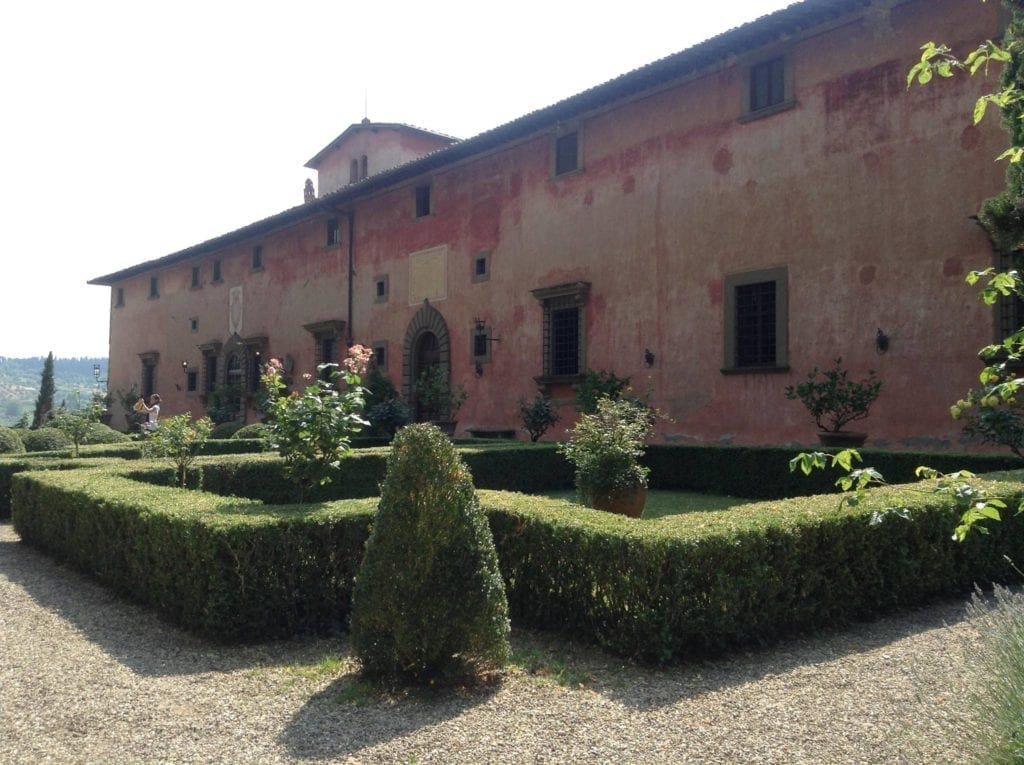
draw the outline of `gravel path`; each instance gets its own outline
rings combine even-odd
[[[0,524],[0,763],[306,763],[949,763],[966,761],[960,719],[965,691],[964,655],[973,638],[962,599],[822,637],[793,641],[774,649],[666,670],[645,670],[597,652],[517,629],[512,635],[519,668],[491,690],[434,697],[380,698],[357,682],[345,639],[298,640],[239,648],[220,648],[195,639],[19,543],[10,523]]]

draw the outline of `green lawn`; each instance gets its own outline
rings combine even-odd
[[[642,519],[650,519],[693,512],[713,512],[751,503],[756,500],[717,495],[680,491],[650,490],[648,496]],[[543,496],[576,502],[576,495],[574,489],[547,493]]]

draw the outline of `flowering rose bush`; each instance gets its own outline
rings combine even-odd
[[[310,488],[330,482],[341,461],[351,450],[351,437],[369,423],[362,416],[365,400],[365,389],[360,385],[373,351],[360,345],[353,345],[340,367],[336,364],[324,364],[317,367],[321,377],[326,369],[329,380],[315,378],[311,375],[302,376],[308,383],[303,392],[295,391],[283,396],[285,388],[283,367],[279,360],[273,359],[267,364],[261,379],[268,393],[266,407],[268,441],[281,455],[285,462],[285,474],[298,486],[300,502]],[[343,390],[337,386],[339,375],[345,384]]]

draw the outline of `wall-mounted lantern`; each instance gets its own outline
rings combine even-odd
[[[880,328],[878,328],[875,338],[875,343],[876,353],[883,354],[889,350],[890,344],[890,337]]]

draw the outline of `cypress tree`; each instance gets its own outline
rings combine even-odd
[[[34,415],[31,428],[36,429],[45,425],[54,406],[55,383],[54,378],[54,360],[52,350],[45,361],[41,375],[40,393],[36,401]]]

